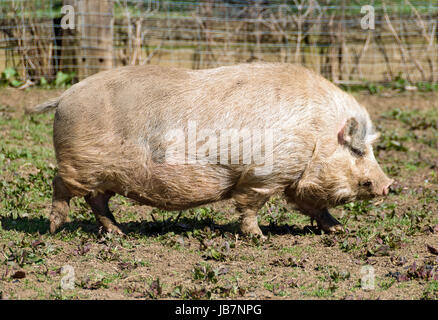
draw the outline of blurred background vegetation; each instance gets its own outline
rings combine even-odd
[[[21,86],[28,81],[46,86],[54,81],[61,85],[77,81],[98,71],[123,65],[156,64],[197,69],[245,62],[262,61],[300,63],[320,73],[338,84],[359,85],[373,83],[413,85],[433,90],[438,77],[437,65],[438,61],[437,31],[438,3],[432,0],[353,1],[339,0],[218,0],[195,1],[187,0],[171,1],[135,0],[5,0],[0,3],[0,70],[4,70],[1,81],[6,85]],[[73,6],[75,25],[73,30],[61,28],[62,8],[65,4]],[[361,11],[362,7],[371,4],[375,11],[374,29],[363,30],[360,23],[368,12]]]

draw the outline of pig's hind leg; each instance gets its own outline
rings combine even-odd
[[[309,201],[303,202],[305,201],[298,201],[295,199],[293,199],[293,203],[295,204],[297,209],[302,213],[308,216],[313,220],[316,220],[318,227],[322,230],[328,233],[344,231],[342,224],[335,218],[330,214],[327,208],[316,208],[309,204]]]
[[[341,223],[335,218],[331,215],[327,209],[324,209],[316,219],[319,227],[320,228],[326,232],[340,232],[344,231],[344,229]]]
[[[57,229],[61,226],[66,222],[68,222],[69,202],[72,197],[71,193],[65,185],[61,177],[56,175],[52,182],[53,187],[52,206],[50,217],[50,232],[55,233]]]
[[[108,203],[109,199],[115,194],[111,192],[107,192],[104,194],[100,193],[95,196],[88,195],[84,197],[86,201],[90,206],[95,216],[98,223],[106,232],[115,233],[123,235],[123,233],[120,229],[114,217],[109,208]]]
[[[310,213],[309,215],[312,219],[316,220],[318,227],[322,230],[328,233],[331,233],[344,231],[342,224],[335,218],[329,213],[328,209],[324,208],[325,209],[318,210]]]

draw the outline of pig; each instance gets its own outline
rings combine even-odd
[[[53,181],[53,195],[49,229],[53,233],[68,220],[69,202],[72,197],[84,197],[95,215],[97,222],[106,232],[124,233],[108,207],[108,200],[117,193],[143,204],[166,210],[183,210],[227,199],[233,199],[240,218],[240,231],[247,235],[263,236],[257,221],[257,213],[273,195],[281,194],[294,207],[317,222],[318,227],[326,232],[343,231],[341,223],[329,213],[327,209],[359,199],[367,199],[388,194],[392,180],[386,176],[375,159],[372,146],[379,136],[373,126],[368,113],[353,97],[316,73],[298,65],[279,63],[252,63],[201,70],[190,70],[149,65],[121,67],[93,75],[72,86],[58,97],[32,108],[30,112],[41,112],[55,108],[53,140],[59,170]],[[264,155],[263,161],[255,161],[254,146],[258,146]],[[224,139],[220,134],[226,130],[235,130]],[[229,136],[236,138],[233,150]]]

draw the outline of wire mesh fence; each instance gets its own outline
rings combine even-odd
[[[386,1],[308,0],[226,0],[189,1],[115,0],[1,0],[0,5],[0,68],[14,67],[23,79],[37,80],[54,78],[59,71],[76,74],[76,78],[80,79],[98,71],[122,65],[156,64],[197,69],[254,61],[285,62],[302,64],[339,83],[353,83],[365,81],[388,82],[402,77],[410,82],[437,82],[438,47],[437,42],[438,0],[415,1],[401,0]],[[66,14],[65,5],[73,10],[73,28],[66,28],[63,24]]]

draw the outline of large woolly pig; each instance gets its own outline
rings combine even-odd
[[[387,194],[391,181],[382,171],[373,155],[372,144],[378,136],[374,130],[367,111],[351,96],[320,76],[302,67],[288,64],[262,64],[256,63],[194,71],[154,66],[136,66],[120,68],[96,74],[74,85],[57,98],[35,107],[30,111],[37,112],[56,108],[54,124],[54,144],[59,170],[53,182],[53,204],[50,220],[50,231],[55,232],[67,219],[70,198],[83,195],[92,209],[99,224],[107,231],[122,232],[108,206],[109,199],[117,193],[148,205],[167,210],[182,210],[225,199],[233,198],[241,215],[241,231],[246,234],[262,234],[257,222],[257,212],[272,195],[281,193],[303,213],[316,220],[320,228],[328,232],[342,229],[340,223],[328,212],[327,208],[358,199],[366,199]]]

